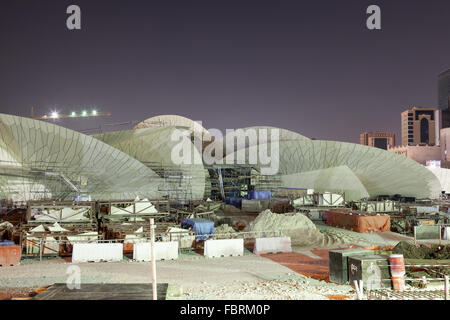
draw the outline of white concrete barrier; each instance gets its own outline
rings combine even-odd
[[[282,252],[292,252],[291,243],[291,237],[273,237],[271,238],[255,238],[254,251],[255,254],[275,253]]]
[[[121,261],[123,258],[123,243],[76,243],[73,245],[72,260],[73,263],[82,262],[88,262],[111,261]]]
[[[155,248],[155,260],[171,260],[178,259],[178,241],[174,241],[170,242],[154,242]],[[151,261],[151,245],[148,241],[144,243],[135,243],[133,253],[133,260],[140,261]]]
[[[209,258],[225,256],[242,256],[244,251],[244,243],[243,239],[224,239],[222,240],[209,240],[205,241],[204,248],[204,256]]]
[[[443,240],[450,240],[450,227],[445,227],[444,230]]]

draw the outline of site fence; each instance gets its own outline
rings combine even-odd
[[[404,277],[405,282],[413,283],[416,285],[411,288],[406,288],[403,290],[394,290],[390,287],[392,282],[392,278],[388,278],[368,279],[366,285],[366,298],[370,300],[450,300],[450,296],[449,292],[450,288],[448,275],[440,271],[443,268],[450,268],[450,265],[446,264],[405,264],[405,269],[425,269],[430,273],[434,273],[434,276],[423,276],[419,278],[408,277]],[[363,280],[357,281],[355,279],[354,283],[356,290],[357,288],[358,299],[365,299],[364,295],[361,289],[363,286]],[[431,283],[435,286],[439,287],[442,281],[443,289],[426,289],[425,287]],[[389,268],[399,265],[383,264],[375,264],[380,268]]]
[[[421,240],[437,240],[441,243],[442,240],[450,240],[450,224],[439,224],[435,225],[428,225],[414,226],[414,244]]]
[[[441,278],[430,278],[426,277],[418,278],[405,278],[405,281],[419,282],[422,284],[426,284],[432,281],[443,282],[443,289],[441,290],[437,289],[433,290],[425,289],[407,289],[399,291],[394,290],[390,289],[383,289],[367,290],[367,299],[370,300],[450,300],[449,289],[449,276],[445,276]],[[384,280],[391,281],[391,279],[382,279]]]
[[[58,236],[54,234],[47,234],[38,236],[31,236],[24,239],[26,251],[25,256],[35,257],[39,256],[41,261],[44,256],[58,256],[60,252],[60,245],[73,245],[77,243],[117,243],[130,244],[146,242],[150,242],[151,238],[145,233],[141,235],[137,234],[130,234],[131,238],[111,239],[103,239],[102,235],[69,235],[70,239],[54,239]],[[195,248],[197,243],[207,240],[232,239],[249,239],[273,237],[281,237],[285,235],[285,232],[281,230],[267,230],[263,231],[254,231],[227,233],[205,234],[197,234],[194,232],[168,232],[155,234],[155,242],[170,242],[174,241],[178,242],[179,252],[183,250],[191,250]],[[65,237],[61,233],[58,237]]]

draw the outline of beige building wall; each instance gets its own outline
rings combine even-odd
[[[432,160],[442,160],[442,152],[441,147],[437,146],[396,146],[398,147],[389,148],[388,151],[404,156],[413,160],[423,165],[425,165],[427,161]]]
[[[363,145],[369,146],[376,147],[375,143],[377,138],[386,139],[386,150],[390,148],[395,146],[395,134],[393,133],[381,132],[365,132],[361,134],[360,135],[360,144]]]
[[[448,167],[448,163],[450,163],[450,128],[445,128],[440,130],[440,139],[441,155],[441,159],[443,163],[442,165],[445,167]],[[447,163],[447,165],[444,164]]]

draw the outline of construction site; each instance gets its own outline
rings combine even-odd
[[[198,123],[184,117],[173,115],[156,116],[140,122],[130,129],[88,135],[39,119],[0,114],[0,300],[160,299],[172,300],[448,300],[450,268],[450,202],[443,191],[447,182],[419,163],[400,155],[373,147],[334,141],[314,140],[292,131],[270,127],[254,127],[243,129],[244,137],[230,148],[223,146],[228,137],[213,138],[210,132]],[[251,160],[262,148],[272,150],[271,156],[277,155],[277,173],[266,174],[268,162]],[[173,150],[182,150],[192,161],[177,161]],[[208,152],[215,157],[215,162],[208,161],[204,155]],[[258,139],[252,141],[249,132],[257,132]]]

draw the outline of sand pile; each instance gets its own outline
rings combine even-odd
[[[214,231],[215,235],[215,239],[224,239],[233,238],[232,234],[237,234],[237,231],[232,227],[227,224],[223,224],[215,228]]]
[[[366,244],[370,244],[370,242],[361,237],[358,233],[328,226],[321,226],[317,227],[308,217],[301,213],[292,213],[280,214],[274,213],[269,210],[265,210],[258,215],[258,217],[247,226],[244,231],[261,231],[255,236],[262,237],[271,237],[280,235],[273,232],[263,232],[266,231],[280,231],[282,236],[290,236],[292,245],[314,248],[336,248],[352,244],[362,243]]]
[[[263,211],[258,215],[256,219],[249,224],[248,229],[252,231],[282,230],[316,230],[316,226],[314,224],[311,220],[301,213],[293,213],[281,214],[273,213],[270,209]]]
[[[311,220],[301,213],[294,213],[280,214],[274,213],[269,210],[265,210],[259,214],[257,218],[246,227],[245,231],[281,231],[283,236],[289,236],[293,245],[310,246],[321,245],[324,240],[323,234],[319,231]],[[261,236],[275,236],[273,234],[261,232]]]

